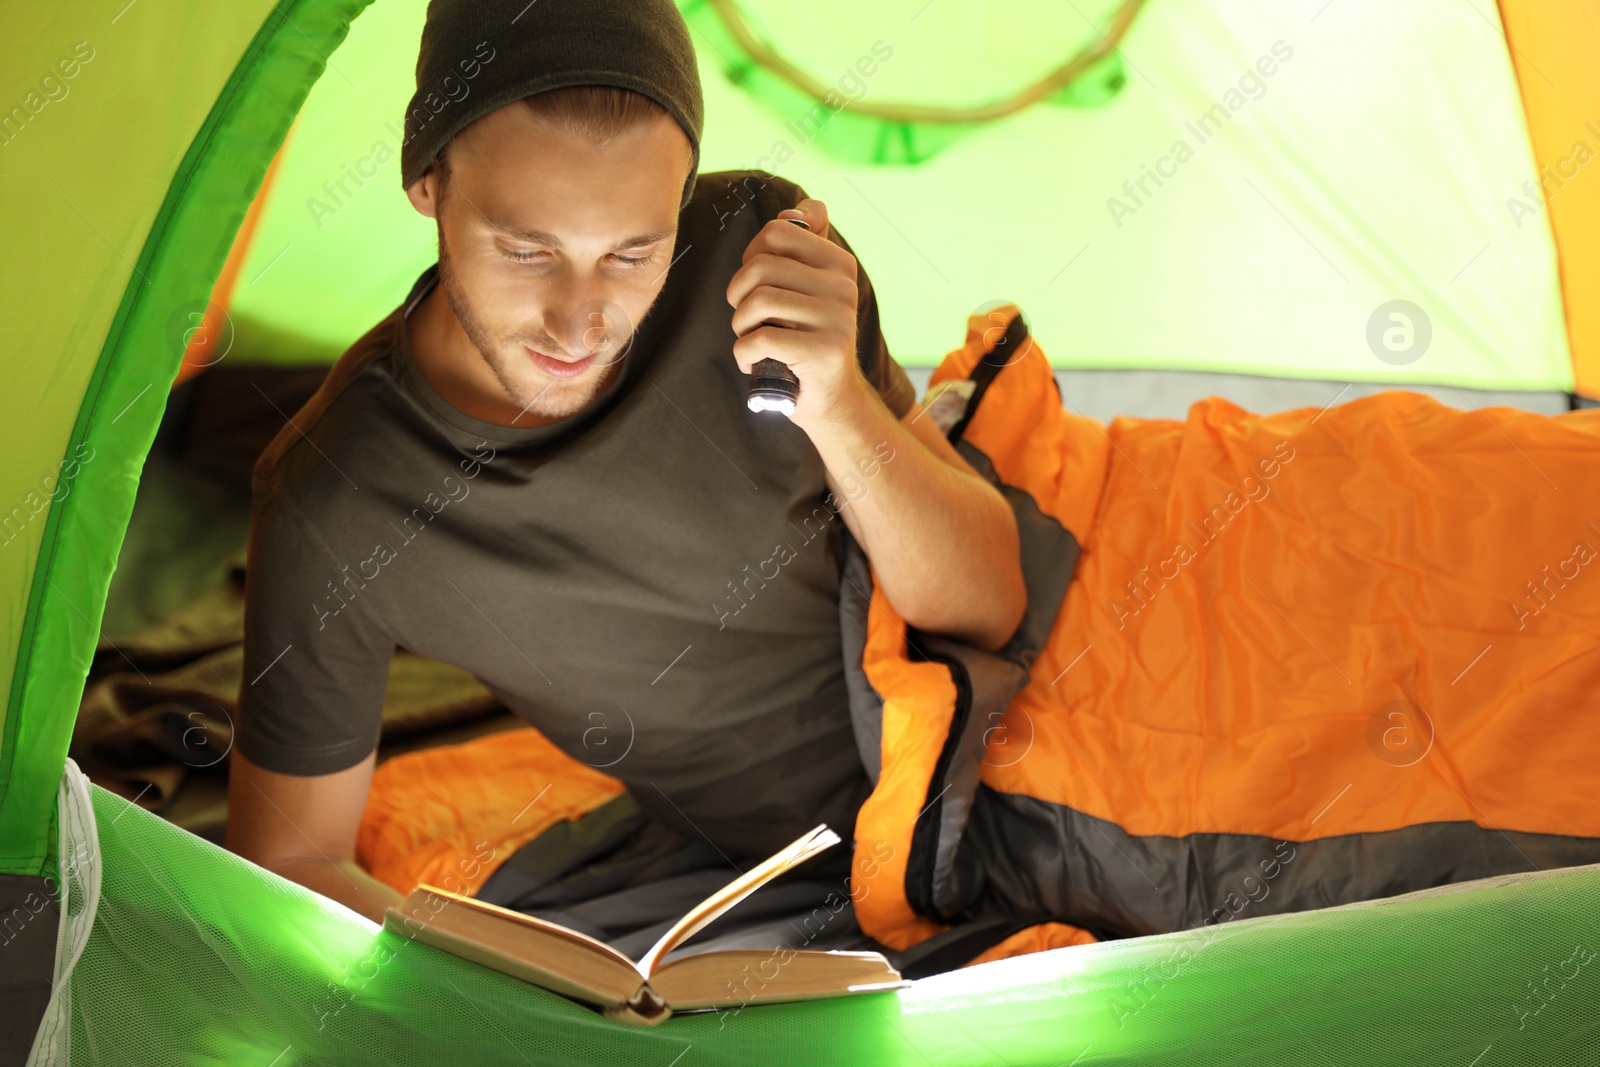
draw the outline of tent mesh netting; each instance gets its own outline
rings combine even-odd
[[[1317,912],[1251,919],[1248,904],[1233,922],[1175,934],[1034,954],[937,976],[892,994],[676,1016],[654,1030],[627,1029],[561,997],[397,937],[98,788],[92,792],[105,878],[92,935],[70,983],[72,1063],[430,1065],[446,1062],[558,1065],[861,1064],[1335,1064],[1592,1064],[1600,1062],[1600,868],[1500,878],[1471,892],[1441,891]]]

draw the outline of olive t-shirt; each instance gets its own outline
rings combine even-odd
[[[238,747],[249,760],[274,772],[312,776],[350,768],[377,746],[389,661],[396,646],[463,668],[570,755],[623,781],[643,811],[687,836],[705,836],[732,860],[762,858],[823,820],[849,841],[857,809],[870,789],[853,736],[846,698],[838,609],[842,520],[827,496],[823,464],[807,436],[782,416],[747,410],[748,377],[736,366],[727,286],[760,226],[807,195],[791,182],[749,172],[703,174],[683,215],[668,277],[610,388],[584,412],[546,427],[514,429],[471,418],[440,398],[419,373],[408,346],[405,318],[437,282],[436,266],[423,273],[404,302],[343,354],[316,395],[277,436],[255,467]],[[864,373],[897,418],[913,404],[913,387],[884,344],[872,288],[859,271],[858,356]]]

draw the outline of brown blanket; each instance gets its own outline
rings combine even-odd
[[[227,758],[231,748],[237,695],[242,681],[242,656],[244,559],[241,552],[222,583],[164,621],[126,640],[103,640],[94,658],[71,745],[71,755],[95,783],[208,837],[220,834],[224,813]],[[399,648],[392,661],[385,700],[380,758],[431,744],[457,741],[520,723],[473,677],[458,669]]]

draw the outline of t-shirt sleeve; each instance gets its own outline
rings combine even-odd
[[[272,772],[305,776],[335,773],[357,764],[377,747],[393,640],[364,610],[359,591],[360,579],[341,567],[292,506],[258,489],[252,520],[246,578],[244,656],[235,744],[248,760]]]
[[[857,255],[857,355],[863,373],[897,419],[904,419],[915,399],[915,389],[904,370],[891,355],[881,329],[878,302],[868,274]],[[854,250],[830,219],[828,239],[855,256]],[[802,187],[793,184],[792,201],[785,207],[792,207],[809,196]]]
[[[879,310],[874,289],[863,265],[857,256],[858,307],[857,312],[857,355],[863,373],[897,419],[904,419],[915,399],[915,390],[904,370],[890,354],[880,326]],[[828,238],[854,255],[853,251],[835,226],[830,223]]]

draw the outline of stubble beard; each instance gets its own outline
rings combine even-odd
[[[631,344],[632,336],[602,353],[596,366],[576,380],[561,380],[540,372],[523,349],[524,344],[540,352],[565,351],[546,337],[523,339],[516,336],[498,340],[473,307],[454,272],[441,224],[439,236],[438,270],[440,285],[458,322],[508,397],[520,407],[520,414],[543,420],[565,419],[588,407],[620,370],[621,359]]]

